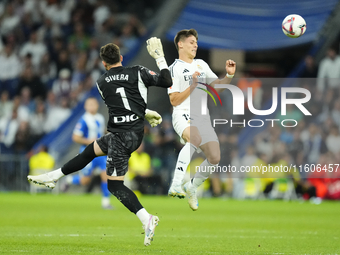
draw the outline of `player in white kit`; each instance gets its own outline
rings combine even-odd
[[[236,68],[236,63],[232,60],[226,60],[226,76],[220,80],[212,71],[206,62],[200,59],[195,59],[198,46],[197,43],[198,35],[195,29],[179,31],[175,37],[174,41],[180,57],[170,66],[170,71],[173,81],[173,85],[168,90],[170,101],[173,106],[172,122],[175,130],[184,145],[179,154],[172,183],[168,192],[169,196],[183,198],[187,195],[189,204],[192,210],[198,210],[198,203],[196,193],[197,189],[209,176],[211,171],[198,171],[191,180],[183,185],[183,181],[185,174],[187,168],[195,151],[201,149],[207,158],[200,164],[200,169],[211,169],[219,164],[220,158],[220,148],[217,136],[211,124],[210,116],[208,110],[206,115],[201,115],[202,101],[202,97],[207,97],[206,88],[207,90],[207,84],[213,87],[217,84],[230,84],[231,80],[234,75]],[[216,89],[217,93],[223,91],[223,89]]]

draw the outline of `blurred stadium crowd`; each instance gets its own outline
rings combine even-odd
[[[1,29],[0,52],[0,115],[1,153],[26,153],[38,139],[45,134],[57,129],[70,114],[72,109],[95,84],[96,79],[105,71],[101,64],[98,53],[100,46],[112,41],[119,45],[124,56],[138,44],[138,38],[144,35],[147,31],[141,20],[148,15],[147,11],[143,13],[138,10],[153,10],[146,6],[146,1],[111,1],[109,6],[105,1],[98,0],[70,0],[66,1],[58,0],[16,0],[12,1],[0,1],[0,25]]]
[[[0,54],[0,153],[26,155],[34,144],[44,135],[56,129],[71,114],[71,110],[94,85],[96,80],[104,71],[98,55],[100,46],[110,42],[118,43],[124,56],[139,44],[137,39],[148,33],[144,22],[153,10],[153,1],[110,1],[110,5],[100,0],[26,0],[13,0],[0,2],[0,25],[1,29]],[[296,119],[299,124],[295,128],[271,127],[253,136],[245,148],[241,149],[240,134],[243,128],[217,128],[222,154],[220,165],[246,166],[271,164],[290,165],[319,164],[323,167],[340,162],[340,57],[334,49],[330,49],[319,65],[315,65],[313,57],[307,56],[305,60],[306,69],[294,86],[304,87],[310,91],[313,96],[306,106],[313,116],[305,116],[297,108],[289,107],[285,119]],[[212,174],[209,185],[202,191],[204,195],[258,198],[290,192],[289,197],[340,199],[340,168],[336,171],[290,173],[280,176],[262,176],[256,179],[252,175],[228,172]],[[142,193],[155,194],[166,194],[181,144],[173,129],[170,110],[162,113],[163,123],[155,129],[145,125],[145,139],[142,147],[132,155],[127,182]],[[253,77],[251,73],[246,73],[236,84],[245,92],[248,87],[253,87],[254,107],[260,109],[271,95],[271,89],[261,79]],[[213,118],[232,118],[225,112],[232,112],[228,103],[222,111],[211,111]],[[200,165],[201,155],[196,155],[192,164]],[[293,187],[289,181],[281,181],[290,175]],[[252,114],[247,113],[245,118],[250,119]],[[137,10],[148,10],[142,14]],[[224,94],[227,103],[229,98]],[[278,114],[277,119],[283,118]]]

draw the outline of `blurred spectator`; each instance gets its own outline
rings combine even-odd
[[[67,68],[60,70],[58,79],[57,79],[53,82],[53,86],[52,88],[53,92],[57,98],[58,99],[62,97],[64,97],[69,98],[72,90],[76,89],[73,85],[71,81],[71,72]]]
[[[96,7],[93,13],[94,25],[96,30],[101,27],[104,22],[112,15],[108,6],[103,3],[105,2],[101,0],[97,0],[99,1],[96,1]]]
[[[36,101],[35,110],[33,114],[32,113],[29,122],[31,129],[31,133],[34,138],[35,141],[37,141],[45,134],[44,125],[45,125],[47,116],[46,115],[46,111],[44,102],[42,100],[38,100]]]
[[[289,144],[293,142],[294,138],[293,134],[292,130],[293,131],[291,127],[284,127],[282,132],[280,136],[280,140],[286,144]]]
[[[16,53],[14,52],[13,45],[7,44],[2,52],[1,51],[0,58],[0,92],[4,90],[5,90],[9,91],[10,97],[13,97],[16,91],[19,75],[21,72],[21,64],[19,59]]]
[[[33,99],[37,97],[44,99],[46,98],[46,89],[44,85],[38,76],[34,75],[33,69],[30,67],[26,67],[19,81],[17,94],[20,94],[23,89],[24,88],[28,88]]]
[[[0,119],[9,115],[10,114],[11,114],[13,106],[13,102],[9,100],[9,95],[8,91],[5,90],[1,92],[0,99]]]
[[[38,70],[38,74],[44,84],[46,84],[46,86],[49,90],[52,86],[52,83],[57,76],[57,69],[56,65],[51,59],[49,53],[46,53],[43,57],[42,59]]]
[[[336,155],[340,152],[340,137],[339,130],[338,126],[334,125],[331,129],[329,134],[326,139],[326,144],[329,151]]]
[[[316,78],[318,73],[318,68],[315,64],[315,60],[314,59],[311,55],[307,55],[305,58],[304,63],[305,61],[305,69],[302,75],[300,76],[303,78]]]
[[[340,126],[340,99],[337,99],[334,104],[334,106],[331,112],[331,115],[335,123],[339,126]]]
[[[315,123],[311,123],[308,128],[308,130],[304,130],[301,134],[301,139],[304,144],[304,150],[305,162],[309,164],[313,163],[313,164],[317,163],[318,157],[319,159],[320,154],[325,153],[327,150],[326,144],[323,140],[318,127]]]
[[[143,194],[160,194],[159,189],[157,189],[159,183],[161,183],[161,179],[159,175],[154,175],[151,164],[151,158],[144,150],[144,142],[140,146],[136,151],[132,153],[129,162],[129,170],[128,174],[130,179],[132,179],[136,186],[139,191]]]
[[[318,90],[321,92],[331,88],[339,88],[340,86],[339,80],[340,76],[340,56],[338,56],[336,52],[333,48],[329,48],[327,52],[327,56],[320,62],[319,67],[317,78],[318,78],[317,85]]]
[[[38,40],[42,42],[45,42],[49,47],[50,45],[50,44],[54,38],[62,37],[63,35],[63,33],[58,23],[52,22],[50,18],[46,18],[45,17],[44,22],[37,31]]]
[[[20,107],[25,107],[29,111],[28,115],[29,114],[34,111],[35,106],[35,102],[32,100],[31,95],[31,91],[29,87],[23,87],[20,93]],[[28,121],[28,118],[27,120],[24,121]]]
[[[51,43],[51,48],[49,49],[51,56],[51,60],[57,63],[59,59],[59,54],[63,49],[64,51],[64,43],[62,38],[58,37],[56,38],[54,38],[52,44]],[[67,58],[67,54],[66,52],[66,56]]]
[[[33,0],[26,0],[25,2],[24,0],[23,7],[24,13],[28,13],[31,14],[32,20],[33,18],[34,23],[40,23],[42,20],[42,10],[46,3],[45,1]]]
[[[1,153],[3,153],[10,152],[13,144],[14,144],[16,134],[20,124],[20,121],[19,121],[17,109],[14,108],[11,114],[0,119],[0,147]]]
[[[21,57],[22,61],[22,70],[25,70],[26,68],[30,68],[35,71],[36,69],[37,71],[37,67],[35,67],[32,61],[32,55],[33,54],[30,53],[26,54],[22,59]]]
[[[287,149],[291,156],[295,164],[299,165],[304,163],[304,152],[303,154],[304,145],[300,138],[301,131],[295,130],[293,133],[293,141],[287,145]]]
[[[14,11],[14,5],[12,2],[8,2],[6,6],[6,9],[2,16],[0,18],[1,34],[3,35],[7,35],[18,27],[20,23],[20,16],[16,15]]]
[[[94,7],[92,3],[94,3],[92,1],[84,0],[78,0],[75,7],[73,8],[73,12],[71,15],[72,19],[72,23],[74,24],[78,22],[82,22],[82,25],[83,23],[85,27],[89,27],[88,28],[93,26],[93,15]],[[116,3],[112,5],[114,6]]]
[[[68,42],[67,47],[68,60],[70,63],[72,67],[72,70],[75,67],[78,60],[79,55],[80,51],[79,50],[76,46],[76,43],[74,42]]]
[[[20,123],[17,132],[15,136],[15,140],[13,146],[14,152],[18,154],[25,154],[30,150],[34,143],[33,137],[31,135],[29,123],[28,121],[23,121],[21,122]]]
[[[325,96],[319,95],[321,100],[322,97],[322,105],[318,107],[322,108],[321,109],[321,113],[317,116],[317,120],[321,122],[324,122],[331,114],[332,109],[334,102],[334,98],[335,98],[334,94],[334,89],[329,89],[325,92]],[[315,104],[317,104],[316,101]]]
[[[132,28],[133,34],[138,37],[141,37],[145,35],[147,31],[146,27],[143,24],[135,15],[131,15],[129,20],[128,23]]]
[[[175,149],[177,146],[177,138],[171,123],[171,117],[168,115],[163,115],[163,121],[160,127],[157,131],[153,131],[154,128],[151,129],[153,138],[154,139],[152,143],[154,152],[150,154],[153,158],[153,162],[154,172],[162,174],[163,179],[168,179],[172,173],[172,169],[174,169],[176,163],[177,155],[175,155]],[[155,160],[158,159],[161,161],[161,166],[157,167],[155,165]],[[162,153],[157,148],[162,147]],[[150,143],[148,146],[150,147]]]
[[[38,41],[38,36],[36,31],[33,31],[30,35],[30,40],[24,44],[22,48],[21,47],[20,56],[22,57],[26,56],[29,52],[32,56],[32,62],[36,69],[38,67],[43,56],[47,51],[46,45],[41,42]]]
[[[76,48],[81,51],[85,51],[89,49],[90,43],[90,38],[86,33],[84,29],[84,27],[82,23],[76,23],[74,26],[74,32],[70,37],[69,41],[75,44]]]
[[[23,121],[28,121],[30,116],[30,112],[28,107],[26,105],[22,104],[21,95],[17,95],[19,96],[15,96],[13,100],[13,109],[16,109],[17,111],[17,115],[20,122]],[[28,92],[24,92],[25,95]],[[32,105],[33,107],[33,102]]]
[[[252,146],[248,146],[246,150],[246,154],[243,156],[242,161],[242,165],[245,166],[250,166],[254,165],[254,164],[258,159],[258,158],[255,153],[255,148]]]
[[[255,147],[257,151],[258,152],[262,154],[266,154],[267,160],[270,161],[276,152],[277,153],[282,152],[284,148],[284,144],[280,141],[281,130],[278,126],[274,126],[274,127],[269,126],[267,130],[267,132],[260,133],[255,139]]]
[[[128,24],[127,24],[123,27],[122,32],[120,39],[120,43],[121,42],[123,46],[121,49],[123,55],[128,53],[130,51],[137,46],[138,42],[138,38],[134,35],[132,25]]]
[[[77,59],[76,65],[75,65],[71,80],[72,86],[72,87],[77,88],[81,82],[82,83],[85,80],[86,76],[86,72],[87,56],[86,52],[81,52],[79,55],[79,57]]]
[[[39,24],[35,23],[32,17],[31,13],[24,13],[21,23],[21,34],[19,34],[20,39],[18,40],[23,41],[29,40],[30,36],[30,35],[33,31],[37,29],[38,25]]]
[[[55,23],[59,25],[67,25],[70,21],[70,14],[75,5],[75,1],[73,0],[61,1],[62,0],[57,0],[55,1],[47,1],[48,4],[46,6],[45,5],[43,10],[46,17],[50,19],[53,23]]]
[[[116,39],[116,34],[112,30],[110,26],[110,19],[108,19],[105,21],[97,28],[94,36],[96,40],[97,40],[99,45],[104,45],[111,42],[114,42],[117,38]]]
[[[57,73],[60,74],[60,71],[63,69],[68,69],[71,73],[73,70],[72,65],[69,58],[67,50],[61,50],[58,54],[58,58],[56,62],[57,68]],[[57,46],[59,46],[58,44]]]
[[[64,97],[65,98],[61,98],[60,106],[48,108],[46,122],[44,126],[44,130],[47,134],[48,133],[55,130],[70,116],[71,112],[70,107],[69,109],[68,99]]]

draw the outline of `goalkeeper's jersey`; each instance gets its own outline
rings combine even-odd
[[[200,59],[194,59],[192,63],[188,63],[183,61],[177,58],[174,63],[169,67],[171,75],[173,81],[173,85],[168,89],[168,94],[176,92],[182,92],[188,88],[192,83],[192,77],[193,73],[197,71],[200,72],[200,76],[198,77],[198,81],[202,83],[209,84],[218,78],[216,74],[212,71],[206,62]],[[202,103],[202,96],[206,98],[207,94],[204,90],[208,90],[206,86],[202,84],[198,84],[197,88],[191,93],[189,97],[184,100],[180,105],[174,107],[174,111],[179,110],[190,110],[190,106],[193,107],[196,102],[200,104]],[[203,89],[197,89],[201,87]]]
[[[170,87],[172,84],[169,69],[164,69],[158,74],[142,66],[136,65],[138,66],[126,67],[122,66],[114,67],[104,73],[97,81],[97,87],[99,92],[108,108],[109,114],[109,119],[107,127],[108,131],[113,133],[117,132],[138,131],[136,132],[143,131],[144,127],[144,118],[147,102],[147,95],[148,87],[153,86],[158,86],[166,88]]]

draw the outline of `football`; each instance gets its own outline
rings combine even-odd
[[[283,20],[282,25],[282,30],[285,35],[292,38],[297,38],[304,34],[306,30],[306,23],[304,19],[299,15],[295,14],[290,14],[292,15],[289,15]]]

